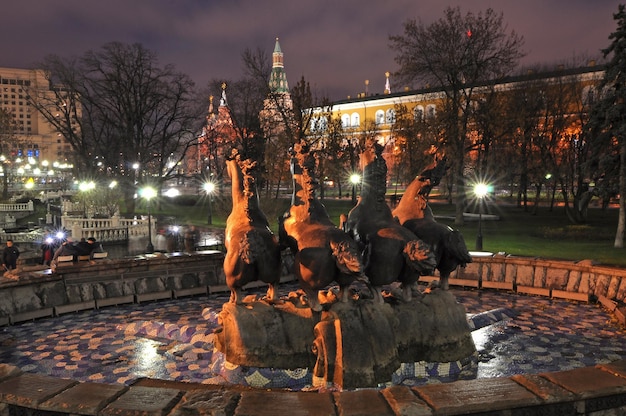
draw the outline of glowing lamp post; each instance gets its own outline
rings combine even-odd
[[[83,215],[86,219],[88,217],[87,208],[87,201],[88,193],[96,188],[96,183],[92,181],[86,182],[87,181],[83,181],[79,183],[78,188],[81,194],[83,205]]]
[[[151,218],[150,203],[151,199],[156,196],[156,190],[153,188],[148,186],[140,189],[140,196],[147,201],[148,223],[148,243],[146,249],[146,253],[150,254],[154,252],[154,247],[152,243],[151,222]]]
[[[476,239],[476,251],[482,251],[483,249],[482,221],[483,203],[483,198],[487,195],[488,191],[488,185],[483,183],[479,183],[474,186],[474,194],[478,200],[479,208],[479,212],[478,231]]]
[[[355,173],[353,173],[350,177],[350,181],[352,184],[352,203],[355,204],[356,202],[356,187],[358,183],[359,183],[361,179],[359,174]]]
[[[215,184],[212,182],[206,182],[203,184],[203,188],[208,198],[208,224],[211,225],[212,223],[212,205],[211,196],[215,190]]]

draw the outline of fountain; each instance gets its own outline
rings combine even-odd
[[[346,232],[332,224],[324,207],[315,195],[314,156],[305,142],[296,144],[292,160],[294,191],[291,208],[282,218],[279,232],[281,243],[290,248],[295,257],[294,273],[298,278],[300,288],[279,301],[269,292],[265,298],[231,298],[219,314],[219,327],[215,333],[215,347],[224,354],[226,361],[234,365],[285,370],[312,369],[313,386],[319,388],[336,387],[341,389],[377,386],[391,381],[410,369],[414,374],[417,366],[434,366],[438,363],[460,375],[476,367],[476,350],[463,306],[444,287],[418,292],[415,284],[421,274],[429,274],[437,265],[434,255],[426,244],[413,233],[393,219],[390,209],[379,197],[385,193],[384,173],[387,169],[379,146],[371,141],[362,154],[364,190],[359,203],[347,217]],[[340,289],[324,289],[335,281]],[[238,255],[246,257],[246,253],[239,250]],[[226,235],[231,233],[227,224]]]

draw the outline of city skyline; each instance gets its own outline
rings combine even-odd
[[[435,0],[396,0],[389,2],[358,1],[354,0],[301,2],[274,0],[270,3],[241,0],[228,2],[193,0],[161,0],[130,2],[111,0],[105,4],[72,0],[61,2],[42,2],[35,0],[24,0],[4,5],[0,35],[3,40],[0,52],[0,67],[31,68],[49,54],[71,57],[79,56],[91,49],[96,50],[107,42],[140,43],[157,54],[160,65],[173,64],[178,70],[188,74],[201,89],[214,79],[236,80],[243,77],[242,52],[247,48],[253,50],[261,48],[271,59],[275,38],[279,37],[284,56],[285,68],[291,87],[303,76],[317,95],[337,100],[365,92],[365,80],[369,80],[368,93],[384,93],[385,72],[396,72],[395,53],[389,47],[389,35],[403,35],[403,24],[409,19],[420,20],[426,25],[442,18],[445,7],[460,5],[462,15],[481,12],[490,7],[502,14],[508,32],[513,31],[525,38],[524,51],[528,53],[520,65],[548,67],[602,57],[600,50],[611,44],[608,37],[617,27],[612,15],[617,12],[619,1],[553,0],[511,1],[476,0],[443,4]]]

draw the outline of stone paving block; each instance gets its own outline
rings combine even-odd
[[[534,266],[530,265],[518,265],[516,269],[516,283],[519,285],[523,285],[532,286],[534,278]]]
[[[132,295],[119,296],[107,298],[100,299],[96,299],[96,308],[100,308],[103,307],[123,304],[134,303],[135,299],[134,295],[130,294]]]
[[[28,373],[24,373],[14,378],[12,378],[0,383],[0,401],[10,404],[31,408],[37,408],[38,405],[74,385],[78,383],[74,380],[62,379],[43,375]]]
[[[589,302],[589,295],[585,293],[572,292],[553,289],[551,293],[553,298],[559,298],[572,300],[584,302]]]
[[[45,317],[52,317],[54,314],[54,309],[51,307],[45,308],[31,311],[12,314],[10,316],[10,320],[12,324],[20,322],[28,321]]]
[[[607,286],[606,296],[607,298],[612,299],[617,297],[619,288],[621,281],[621,277],[619,276],[611,276],[608,287]]]
[[[552,373],[542,373],[541,375],[553,383],[562,387],[584,399],[603,396],[622,394],[626,394],[626,379],[619,376],[596,367],[584,367],[577,369]]]
[[[610,363],[598,365],[596,367],[605,371],[611,372],[622,377],[626,379],[626,360],[621,360]]]
[[[340,416],[356,416],[375,415],[377,416],[394,415],[394,413],[382,394],[378,390],[372,389],[363,389],[365,390],[347,391],[339,393],[334,393],[337,408]]]
[[[608,311],[613,312],[617,307],[617,302],[614,301],[604,296],[598,296],[598,299],[602,306],[606,308]]]
[[[463,380],[447,384],[433,384],[413,388],[419,397],[427,403],[438,414],[464,414],[483,412],[492,412],[519,407],[526,407],[541,404],[541,399],[516,382],[507,378],[493,378],[491,379]]]
[[[520,293],[550,297],[550,289],[540,287],[524,286],[517,286],[517,292]]]
[[[177,389],[160,388],[154,387],[132,386],[116,400],[105,407],[99,414],[106,415],[117,415],[122,416],[126,415],[143,416],[161,415],[168,414],[173,407],[177,404],[182,396],[183,392]]]
[[[512,290],[514,289],[513,284],[512,282],[497,282],[487,281],[483,280],[481,284],[482,284],[482,288],[494,289],[505,290]]]
[[[151,301],[167,299],[171,299],[173,296],[172,290],[166,290],[164,291],[153,292],[138,294],[136,296],[136,303],[139,303]]]
[[[423,401],[416,396],[410,388],[401,386],[393,386],[380,391],[393,411],[396,416],[427,416],[433,414],[432,409]]]
[[[510,379],[520,384],[547,403],[551,403],[567,401],[571,401],[575,399],[575,395],[572,393],[557,385],[552,383],[547,379],[536,374],[529,374],[525,375],[514,375]]]
[[[578,270],[570,270],[569,277],[568,276],[567,287],[564,289],[569,292],[579,292],[579,287],[580,287],[582,271]]]
[[[570,272],[568,269],[562,269],[550,267],[546,269],[546,286],[554,289],[563,290],[567,288],[567,284]]]
[[[46,401],[40,404],[39,408],[44,410],[85,415],[97,415],[100,410],[120,396],[128,388],[122,385],[114,385],[98,383],[81,383],[66,390]]]
[[[12,365],[1,363],[0,364],[0,381],[3,381],[9,378],[14,377],[21,374],[23,372],[17,367]]]
[[[466,267],[459,269],[458,278],[477,280],[479,280],[481,271],[481,263],[474,262],[466,265]]]
[[[240,398],[240,394],[235,391],[224,389],[218,390],[193,390],[186,393],[178,404],[171,412],[170,416],[205,415],[215,416],[222,415],[230,415],[234,414],[235,409]]]
[[[505,263],[490,263],[489,273],[483,276],[483,281],[488,280],[486,281],[501,282],[504,280],[505,274]]]
[[[206,286],[202,286],[200,287],[174,290],[174,298],[178,298],[186,296],[207,295],[208,293],[208,287]]]
[[[241,398],[234,414],[236,416],[273,416],[277,415],[302,416],[314,415],[325,416],[335,416],[336,413],[331,393],[303,392],[262,391],[242,391]]]
[[[477,280],[469,279],[465,279],[449,278],[449,285],[455,286],[470,287],[475,287],[475,288],[479,287],[479,281]]]
[[[62,314],[81,311],[83,310],[94,309],[96,308],[96,302],[93,300],[89,301],[56,306],[54,308],[55,316],[58,316]]]

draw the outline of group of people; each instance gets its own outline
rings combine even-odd
[[[155,250],[158,252],[176,252],[181,250],[180,243],[184,243],[184,250],[189,253],[196,251],[196,247],[200,240],[200,231],[193,225],[188,226],[181,233],[178,227],[170,227],[167,229],[162,229],[158,231],[155,240]]]
[[[54,265],[59,256],[72,256],[75,262],[77,261],[79,256],[86,256],[93,257],[93,253],[102,252],[102,246],[98,243],[94,237],[82,238],[78,242],[74,242],[72,238],[70,237],[60,240],[60,244],[55,244],[54,241],[48,241],[42,245],[42,264],[47,265]]]

